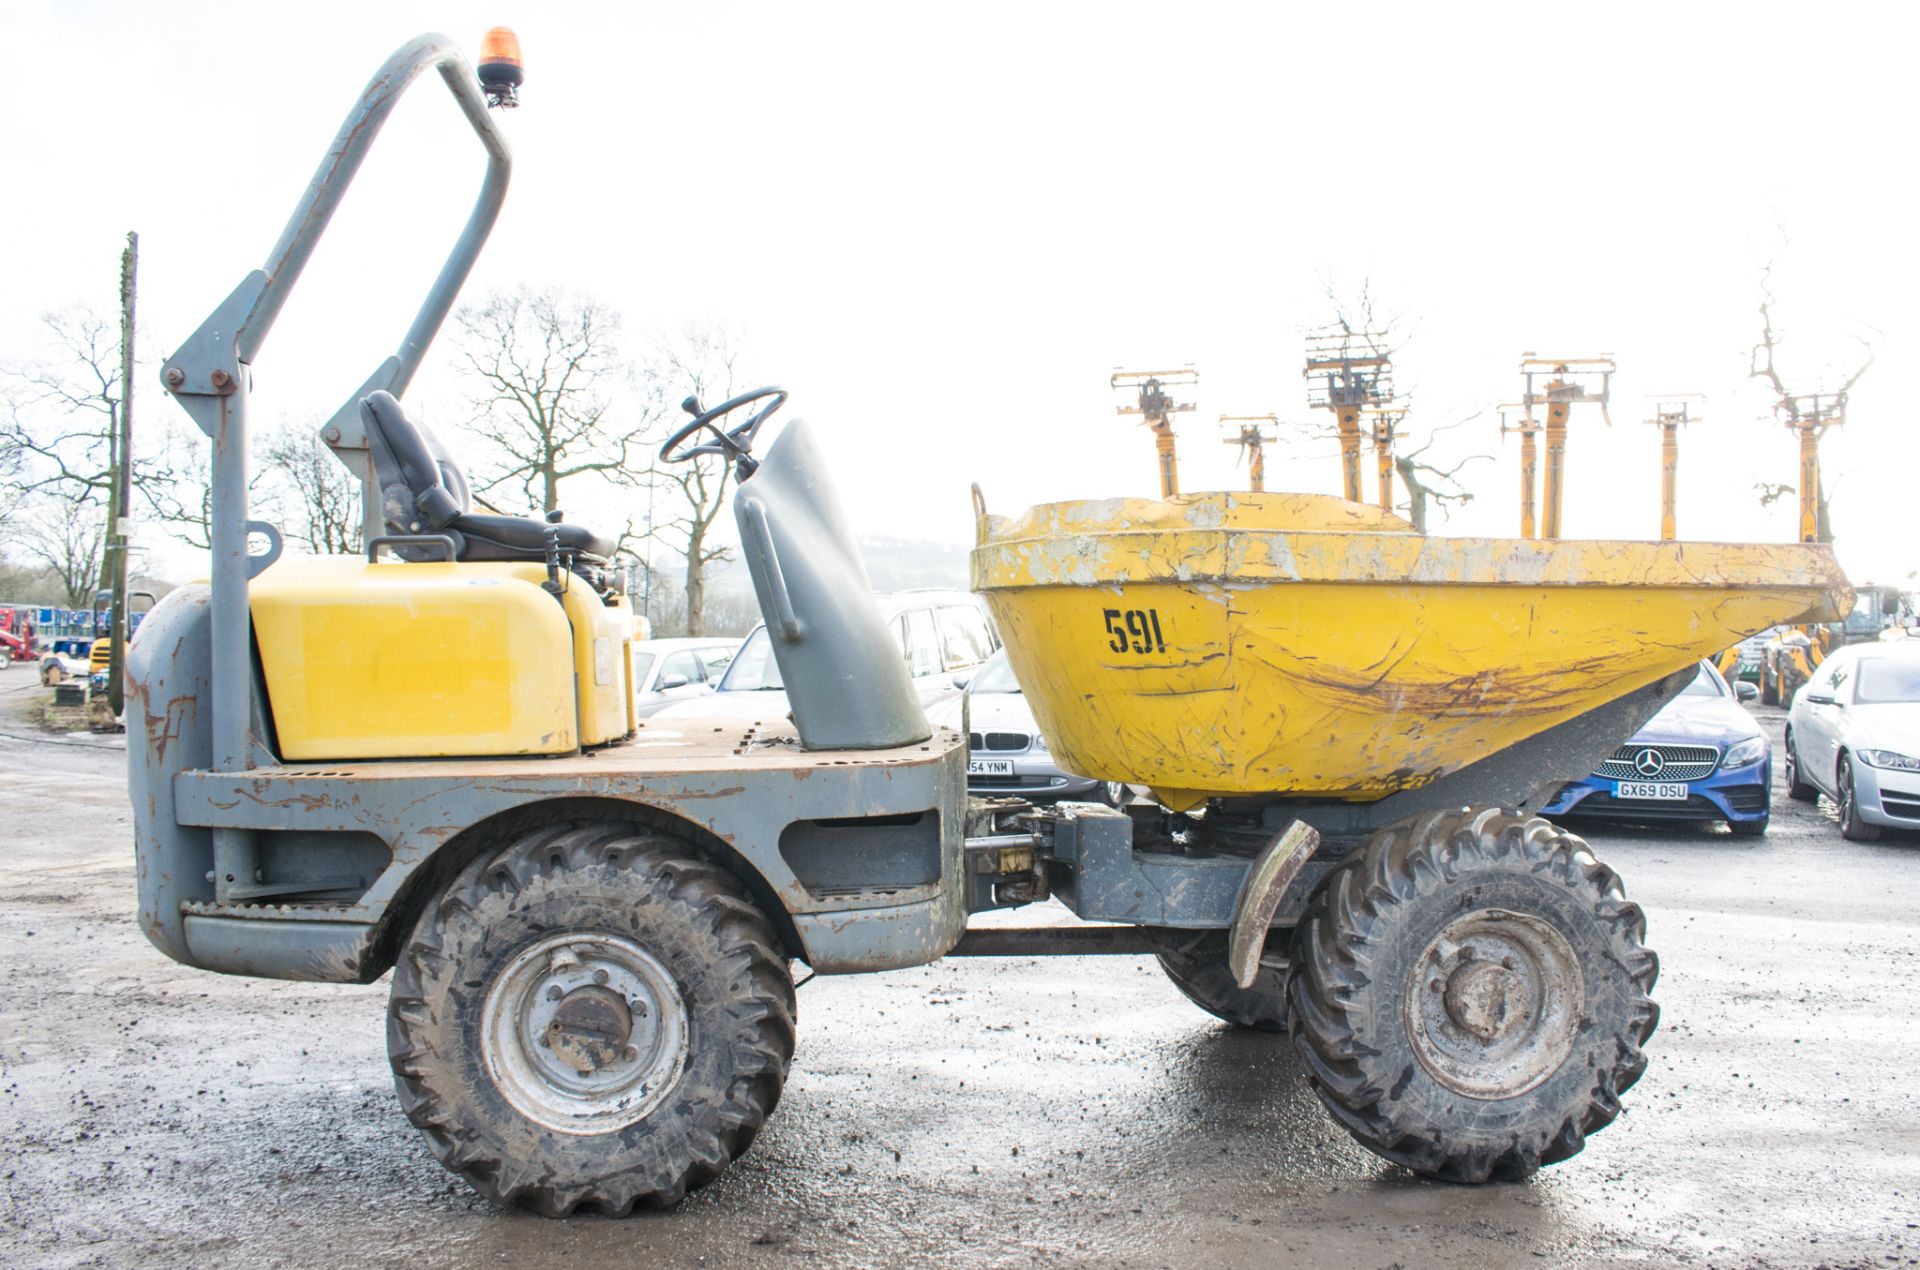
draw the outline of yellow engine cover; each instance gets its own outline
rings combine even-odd
[[[285,558],[250,583],[253,625],[280,752],[287,760],[315,760],[557,754],[616,739],[631,730],[628,644],[632,622],[625,600],[609,607],[577,578],[560,601],[542,588],[543,566],[517,563],[372,563],[351,557]]]

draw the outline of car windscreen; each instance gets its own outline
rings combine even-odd
[[[1022,690],[1004,654],[997,654],[986,662],[968,685],[973,693],[989,693],[1020,694]]]
[[[1905,703],[1920,703],[1920,657],[1878,657],[1861,659],[1857,665],[1855,702],[1862,704]]]
[[[784,686],[765,626],[759,627],[748,637],[730,664],[724,677],[717,687],[719,691],[783,690]]]
[[[1682,692],[1683,696],[1719,697],[1725,695],[1711,670],[1702,664],[1697,675]]]

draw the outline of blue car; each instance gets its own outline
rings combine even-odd
[[[1702,663],[1695,680],[1593,773],[1564,787],[1541,811],[1550,817],[1581,816],[1649,823],[1724,821],[1735,835],[1757,836],[1766,832],[1770,817],[1771,747],[1764,733],[1711,664]]]

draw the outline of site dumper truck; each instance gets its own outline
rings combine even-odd
[[[834,489],[828,442],[802,422],[766,428],[786,394],[770,387],[693,413],[662,456],[732,464],[740,542],[790,699],[791,717],[676,725],[633,718],[630,597],[608,541],[584,525],[476,513],[454,452],[403,406],[404,393],[500,211],[510,154],[488,105],[519,81],[513,51],[496,32],[480,78],[443,36],[413,40],[382,66],[352,110],[276,246],[163,367],[164,384],[213,442],[213,573],[155,606],[130,650],[128,714],[141,924],[167,956],[218,973],[366,984],[392,971],[387,1041],[400,1100],[434,1154],[486,1196],[552,1213],[674,1203],[745,1151],[778,1100],[795,1044],[794,962],[826,975],[886,970],[957,954],[1151,953],[1199,1005],[1237,1024],[1288,1031],[1325,1106],[1360,1142],[1422,1174],[1465,1181],[1521,1176],[1578,1152],[1645,1067],[1656,967],[1639,910],[1582,841],[1529,814],[1569,775],[1589,770],[1687,683],[1699,657],[1776,622],[1837,617],[1849,597],[1826,548],[1435,539],[1374,508],[1285,494],[1065,503],[995,518],[977,493],[973,583],[994,612],[1048,743],[1073,770],[1155,791],[1130,808],[967,801],[965,732],[929,726],[883,622]],[[440,76],[481,141],[487,167],[477,207],[401,344],[321,430],[364,486],[366,557],[298,558],[248,507],[249,394],[267,332],[399,94],[427,71]],[[1054,897],[1086,924],[968,932],[969,915]]]

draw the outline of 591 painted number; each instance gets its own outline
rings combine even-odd
[[[1167,651],[1156,609],[1131,610],[1105,609],[1103,614],[1111,652],[1142,654]]]

